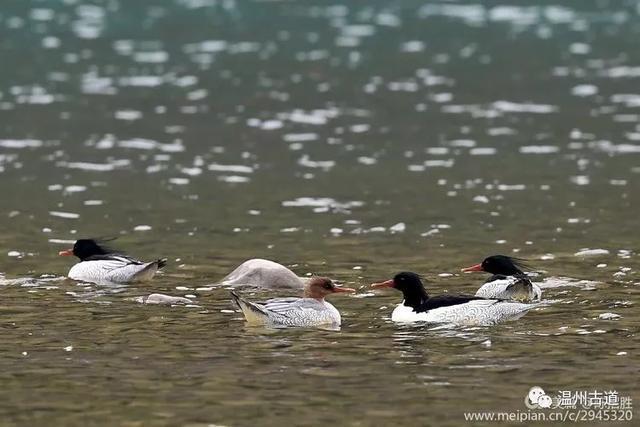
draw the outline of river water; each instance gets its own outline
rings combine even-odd
[[[6,0],[0,9],[0,206],[0,417],[3,425],[351,425],[464,425],[465,411],[526,411],[523,399],[531,387],[540,386],[553,397],[562,390],[615,390],[622,396],[638,397],[639,343],[638,179],[640,175],[640,5],[636,1],[472,3],[410,1],[324,2],[201,0],[94,1]],[[393,325],[388,317],[401,295],[393,292],[370,293],[367,285],[405,269],[423,274],[432,293],[474,293],[485,277],[458,272],[496,252],[524,258],[543,282],[547,304],[516,322],[488,328],[444,328]],[[242,261],[257,257],[276,260],[302,275],[325,274],[359,290],[359,295],[331,298],[344,317],[341,331],[271,330],[246,326],[218,281]],[[164,273],[148,284],[111,288],[62,280],[72,260],[56,256],[78,237],[119,236],[113,245],[143,259],[170,258]],[[157,292],[193,298],[193,307],[142,306],[131,299]]]

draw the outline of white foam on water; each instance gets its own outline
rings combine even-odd
[[[117,144],[119,147],[146,150],[151,150],[155,149],[160,145],[157,141],[141,138],[135,138],[127,140],[120,140]]]
[[[153,63],[155,64],[167,62],[169,58],[169,54],[164,51],[149,51],[147,52],[136,52],[133,56],[133,61],[140,63]]]
[[[27,148],[36,148],[40,147],[44,144],[41,140],[29,139],[0,139],[0,147],[7,148],[14,148],[18,149]]]
[[[513,185],[505,184],[499,184],[496,188],[500,191],[522,191],[526,189],[526,185],[524,184],[511,184]]]
[[[369,166],[371,165],[375,165],[378,162],[376,158],[363,156],[361,156],[357,158],[358,163]]]
[[[584,257],[593,256],[600,256],[609,255],[609,250],[603,249],[596,249],[583,248],[574,254],[574,256]]]
[[[496,22],[506,22],[521,26],[529,26],[539,22],[539,8],[533,6],[529,7],[515,6],[497,6],[489,9],[489,20]]]
[[[133,228],[134,231],[148,231],[152,229],[152,227],[148,225],[138,225]]]
[[[48,239],[48,242],[58,244],[74,244],[75,242],[75,240],[60,239]]]
[[[284,125],[283,121],[277,120],[266,120],[261,123],[260,128],[264,130],[274,130],[282,128]]]
[[[443,167],[448,168],[453,167],[454,163],[454,159],[447,159],[445,160],[427,160],[424,162],[424,166],[428,168],[435,167]]]
[[[402,222],[401,222],[389,227],[389,231],[392,233],[400,233],[406,231],[406,224]]]
[[[114,117],[119,120],[123,120],[130,121],[141,119],[143,115],[142,112],[135,110],[119,110],[115,112]]]
[[[287,207],[306,207],[319,208],[317,207],[332,209],[342,209],[344,210],[364,206],[364,202],[360,201],[352,201],[340,202],[332,198],[326,197],[321,197],[317,198],[311,197],[300,197],[293,200],[282,201],[282,206]]]
[[[575,55],[585,55],[590,53],[591,51],[591,46],[585,43],[572,43],[569,47],[569,52]]]
[[[547,145],[533,145],[529,146],[521,146],[518,152],[525,154],[548,154],[555,153],[559,151],[559,147],[555,146]]]
[[[286,134],[283,136],[283,140],[287,142],[304,142],[317,140],[319,136],[315,133],[292,133],[290,134]]]
[[[65,163],[63,162],[58,165],[71,169],[77,169],[89,171],[96,171],[100,172],[111,171],[115,169],[115,166],[112,164],[103,164],[84,162],[73,162]]]
[[[590,179],[589,177],[584,175],[579,175],[581,176],[574,176],[570,177],[570,181],[575,184],[578,185],[582,186],[589,185],[590,183]]]
[[[592,96],[597,94],[598,92],[598,87],[594,85],[584,84],[582,85],[578,85],[572,88],[571,90],[571,94],[575,96],[584,97]]]
[[[501,101],[496,101],[491,105],[496,109],[503,112],[526,113],[543,114],[547,114],[555,112],[558,110],[558,107],[552,105],[546,104],[522,103],[518,103],[509,101],[499,100]]]
[[[480,26],[486,23],[486,10],[484,6],[480,4],[434,4],[427,3],[418,10],[418,16],[421,18],[425,18],[435,16],[444,16],[452,18],[456,18],[464,21],[467,25],[474,26]]]
[[[600,75],[610,78],[614,79],[621,78],[629,78],[640,77],[640,66],[615,66],[607,69],[601,70]]]
[[[491,147],[475,147],[477,148],[472,148],[469,152],[470,155],[494,155],[498,152],[495,148]]]
[[[234,175],[223,175],[225,176],[220,176],[219,175],[218,180],[229,183],[245,183],[250,181],[249,177]]]
[[[426,47],[425,43],[419,40],[410,40],[412,41],[408,41],[401,44],[400,49],[402,52],[411,53],[415,53],[424,51]]]
[[[190,181],[188,178],[180,177],[172,177],[174,178],[169,178],[169,183],[176,185],[188,185]]]
[[[321,161],[311,160],[307,154],[298,159],[298,164],[301,166],[311,168],[318,168],[327,171],[334,167],[336,164],[336,162],[332,160],[325,160]]]
[[[518,132],[514,129],[506,127],[494,127],[496,128],[491,128],[487,130],[488,135],[492,136],[496,136],[513,135],[517,133]]]
[[[474,140],[466,139],[459,139],[457,140],[450,140],[448,144],[452,147],[472,148],[476,146],[476,142]]]
[[[80,215],[76,213],[57,211],[48,211],[51,216],[63,218],[68,219],[76,219],[80,217]]]
[[[640,94],[615,94],[610,97],[611,102],[623,104],[628,107],[633,108],[640,107]]]
[[[147,75],[140,75],[138,76],[134,76],[122,77],[118,79],[118,84],[122,86],[145,87],[156,87],[162,85],[164,82],[164,78],[161,76]]]
[[[342,35],[348,37],[358,37],[358,38],[371,36],[375,34],[376,30],[375,26],[369,25],[359,24],[361,25],[348,25],[341,28]]]
[[[82,75],[81,85],[81,89],[82,93],[87,94],[94,94],[111,95],[115,94],[117,90],[114,86],[114,82],[112,78],[106,77],[101,77],[94,73],[96,72],[90,72]]]
[[[427,154],[434,155],[445,155],[449,153],[449,149],[446,147],[429,147],[425,150]]]
[[[202,168],[198,167],[194,167],[188,168],[180,168],[180,172],[186,175],[192,176],[196,176],[201,175],[203,171]]]
[[[188,53],[199,52],[215,53],[225,51],[229,45],[227,41],[223,40],[206,40],[201,42],[193,44],[189,44],[184,46],[184,51]]]
[[[246,173],[249,174],[254,172],[254,169],[252,167],[243,165],[226,165],[215,163],[213,163],[208,165],[207,169],[211,171],[220,172]]]
[[[86,186],[78,185],[71,185],[64,188],[64,190],[65,193],[72,193],[83,192],[87,190],[87,188]]]
[[[553,276],[547,277],[540,281],[535,283],[543,289],[551,288],[568,287],[579,287],[585,289],[594,289],[598,287],[601,283],[596,281],[576,279],[574,278],[559,276]]]

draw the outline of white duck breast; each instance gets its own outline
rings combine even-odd
[[[530,310],[539,304],[527,304],[516,302],[493,300],[495,299],[478,299],[469,301],[465,303],[435,308],[422,312],[417,312],[411,307],[401,304],[396,307],[392,313],[391,319],[395,322],[419,322],[448,323],[467,326],[488,326],[507,321],[516,320],[523,316]]]
[[[513,300],[525,302],[538,301],[541,299],[542,291],[540,287],[533,283],[527,278],[512,276],[506,276],[506,277],[495,279],[487,282],[479,288],[475,295],[479,297],[488,298]]]
[[[249,324],[272,326],[312,327],[328,325],[333,326],[340,326],[341,322],[341,316],[337,309],[331,304],[323,300],[319,300],[314,298],[281,298],[271,299],[262,304],[254,303],[241,298],[232,291],[232,296],[241,309],[246,319]]]
[[[246,286],[275,289],[280,288],[298,289],[303,288],[304,284],[303,280],[286,267],[275,262],[263,259],[251,259],[244,262],[234,270],[221,281],[222,284],[237,287]]]
[[[166,261],[160,260],[145,263],[122,255],[109,255],[97,259],[81,261],[73,266],[68,273],[68,277],[74,280],[91,282],[96,283],[106,282],[115,283],[126,283],[138,281],[147,281],[152,279],[156,273],[158,269],[162,267]]]

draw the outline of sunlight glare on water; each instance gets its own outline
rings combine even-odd
[[[210,0],[88,1],[11,0],[0,9],[0,200],[0,276],[2,341],[0,418],[11,424],[39,424],[170,425],[463,425],[463,411],[524,411],[523,398],[533,385],[549,390],[612,390],[637,399],[638,335],[638,256],[637,219],[640,142],[640,9],[636,1],[561,3],[518,2],[498,5],[424,1],[351,3]],[[402,295],[395,292],[372,292],[367,286],[405,269],[423,274],[431,293],[474,293],[486,277],[459,272],[496,252],[525,258],[550,301],[516,322],[490,327],[395,326],[389,316]],[[358,295],[330,298],[344,319],[341,330],[269,330],[246,326],[220,279],[250,257],[280,261],[301,276],[324,274],[358,290]],[[81,237],[119,237],[112,245],[146,260],[168,257],[164,273],[143,285],[101,286],[64,279],[73,261],[55,255]],[[273,292],[247,292],[255,301],[272,297]]]

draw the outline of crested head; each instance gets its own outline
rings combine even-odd
[[[328,295],[334,293],[355,292],[355,289],[336,286],[332,280],[326,277],[312,277],[305,286],[304,291],[304,297],[309,298],[322,299]]]
[[[58,255],[73,255],[77,257],[81,260],[84,260],[97,255],[106,255],[115,252],[107,247],[103,245],[101,241],[98,241],[94,239],[78,239],[74,244],[73,248],[64,251],[60,251]]]
[[[523,274],[523,269],[527,268],[525,264],[519,259],[503,255],[494,255],[486,258],[479,264],[461,270],[466,272],[477,271],[482,271],[497,275],[509,276],[514,275]]]
[[[397,289],[402,292],[406,303],[415,304],[419,304],[427,300],[428,296],[421,279],[418,274],[411,272],[400,272],[391,279],[384,282],[375,283],[370,286],[375,287],[389,287]]]
[[[482,263],[483,270],[492,274],[496,274],[508,276],[523,273],[522,269],[527,267],[518,259],[504,255],[494,255],[486,258]]]

